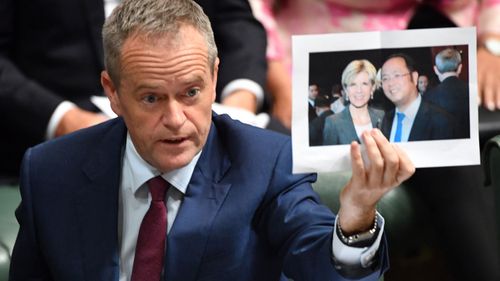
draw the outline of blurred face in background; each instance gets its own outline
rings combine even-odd
[[[424,93],[427,89],[429,82],[428,77],[424,75],[420,75],[418,79],[418,90],[420,93]]]
[[[318,86],[313,84],[309,86],[309,99],[314,100],[315,100],[318,95],[319,91],[319,90]]]

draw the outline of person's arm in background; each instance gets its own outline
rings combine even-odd
[[[49,129],[49,121],[53,116],[56,109],[65,99],[38,82],[25,75],[16,62],[16,57],[22,56],[17,48],[17,44],[32,44],[28,42],[21,43],[20,35],[15,33],[21,28],[17,24],[18,19],[16,17],[18,9],[28,9],[20,6],[13,0],[4,1],[0,7],[0,115],[3,121],[1,131],[17,132],[24,137],[31,139],[30,143],[34,144],[43,141],[48,136],[58,136],[99,122],[105,119],[102,115],[80,109],[75,106],[65,106],[64,110],[60,110],[52,124],[52,129]],[[67,71],[72,71],[70,66]],[[65,79],[64,76],[58,79]]]
[[[211,20],[219,53],[220,61],[217,89],[218,96],[217,101],[224,105],[245,109],[255,113],[261,108],[264,98],[263,90],[265,86],[267,68],[265,55],[266,41],[264,28],[254,17],[247,0],[221,0],[217,1],[197,0]]]
[[[485,0],[480,2],[480,10],[477,27],[478,37],[478,86],[480,103],[489,110],[495,110],[500,109],[500,81],[498,77],[500,70],[500,2],[499,0]],[[495,40],[499,46],[495,47],[499,50],[499,52],[495,54],[486,48],[485,43],[491,39]]]
[[[284,52],[282,44],[280,40],[277,28],[277,24],[275,20],[270,6],[270,2],[265,0],[250,0],[251,7],[255,16],[263,25],[265,29],[267,37],[267,44],[266,55],[268,64],[267,81],[267,88],[273,99],[271,113],[282,122],[282,124],[288,128],[291,128],[292,104],[292,89],[290,73],[283,63]]]
[[[485,47],[485,43],[486,39],[496,38],[500,40],[500,20],[498,17],[500,10],[500,0],[484,0],[480,1],[470,0],[448,1],[423,1],[437,8],[441,12],[445,15],[451,24],[450,26],[471,26],[475,25],[477,28],[478,42],[477,55],[478,77],[478,100],[481,105],[492,111],[500,108],[500,82],[497,77],[500,70],[500,49],[498,55],[494,54]],[[414,28],[424,28],[421,26]]]

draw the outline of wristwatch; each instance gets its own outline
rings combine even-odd
[[[343,243],[348,246],[357,247],[366,247],[372,245],[375,240],[377,236],[379,229],[378,215],[375,215],[374,223],[372,228],[368,231],[347,236],[344,235],[341,228],[340,223],[337,222],[337,232],[338,236]]]
[[[487,51],[496,56],[500,56],[500,38],[488,38],[484,40],[484,47],[485,47]]]

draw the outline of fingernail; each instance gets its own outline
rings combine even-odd
[[[487,109],[491,111],[494,111],[495,109],[495,104],[491,102],[488,102],[486,105]]]

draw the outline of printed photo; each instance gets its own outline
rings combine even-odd
[[[350,170],[349,144],[354,141],[361,143],[360,138],[363,131],[378,128],[392,142],[404,148],[418,167],[429,167],[479,164],[479,157],[476,77],[475,34],[475,28],[448,28],[438,29],[294,36],[293,41],[294,54],[293,61],[293,115],[292,134],[294,154],[294,172]]]

